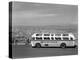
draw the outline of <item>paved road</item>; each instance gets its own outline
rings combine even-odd
[[[13,50],[12,55],[13,53],[13,58],[25,58],[29,57],[27,58],[32,57],[38,57],[51,56],[56,56],[69,55],[73,55],[77,54],[77,50],[79,49],[75,48],[64,48],[66,49],[58,48],[32,48],[28,46],[13,46]]]

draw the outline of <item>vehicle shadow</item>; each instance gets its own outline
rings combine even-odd
[[[62,48],[60,47],[39,47],[42,48]],[[61,49],[70,48],[78,48],[76,47],[71,46],[67,47]],[[36,48],[38,47],[34,47],[32,48]]]

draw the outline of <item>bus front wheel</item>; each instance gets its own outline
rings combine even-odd
[[[63,43],[59,46],[62,48],[66,48],[66,44],[64,43]]]
[[[40,43],[36,43],[36,47],[39,48],[41,47],[41,44]]]

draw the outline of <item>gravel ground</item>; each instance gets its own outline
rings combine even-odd
[[[78,54],[78,49],[76,48],[64,48],[66,49],[58,48],[33,48],[29,46],[21,45],[13,45],[12,50],[13,59],[14,58],[26,58],[37,57],[41,57],[52,56],[56,56],[69,55],[74,55]]]

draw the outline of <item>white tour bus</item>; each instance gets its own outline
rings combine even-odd
[[[39,47],[37,48],[42,47],[60,47],[64,48],[68,46],[70,47],[71,46],[76,47],[77,45],[75,41],[76,39],[72,33],[56,33],[58,34],[54,33],[35,33],[30,37],[32,37],[31,42],[31,46],[34,47]]]

